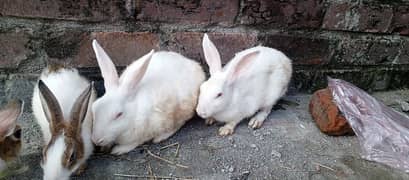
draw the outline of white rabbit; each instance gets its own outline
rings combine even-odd
[[[227,123],[219,129],[219,135],[224,136],[232,134],[237,124],[245,118],[253,116],[250,120],[249,126],[253,128],[259,128],[267,117],[273,106],[286,92],[289,82],[291,78],[292,70],[291,60],[280,51],[270,48],[259,46],[248,49],[237,53],[233,59],[223,68],[222,67],[219,53],[215,46],[205,33],[203,40],[203,47],[205,58],[210,70],[210,78],[201,85],[197,109],[196,110],[199,116],[206,119],[206,124],[211,124],[215,121]]]
[[[59,180],[68,179],[72,173],[80,173],[84,170],[88,157],[92,154],[93,146],[91,139],[92,121],[91,104],[96,98],[96,93],[93,86],[93,83],[89,83],[85,78],[81,76],[76,69],[68,68],[53,68],[49,67],[44,70],[39,79],[38,83],[34,89],[32,104],[33,112],[38,124],[40,125],[45,143],[41,165],[44,171],[44,180]]]
[[[166,139],[171,136],[189,120],[195,113],[200,84],[205,80],[205,76],[204,72],[199,64],[177,53],[171,52],[151,52],[130,64],[119,78],[113,62],[99,44],[94,39],[93,46],[104,81],[106,92],[103,96],[94,102],[93,107],[94,121],[92,139],[95,144],[102,146],[116,145],[112,148],[111,154],[121,154],[126,153],[147,141],[153,140],[156,143]]]

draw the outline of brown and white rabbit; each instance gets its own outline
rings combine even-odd
[[[197,109],[196,110],[199,116],[206,119],[206,124],[212,124],[215,120],[226,123],[224,126],[219,129],[219,135],[223,136],[228,135],[233,133],[236,125],[244,119],[253,116],[248,125],[252,128],[259,128],[267,117],[273,106],[286,92],[292,73],[292,69],[291,60],[283,53],[275,49],[259,46],[244,50],[236,54],[234,58],[226,65],[222,68],[220,56],[215,46],[205,33],[203,40],[203,48],[206,61],[209,67],[211,77],[201,85]]]
[[[93,145],[91,139],[92,120],[91,105],[96,98],[96,94],[93,85],[78,73],[77,69],[69,68],[49,68],[44,70],[37,84],[34,89],[32,104],[33,112],[36,119],[41,128],[45,144],[43,151],[43,155],[41,165],[44,172],[44,180],[59,180],[68,179],[73,172],[80,173],[85,167],[86,161],[93,151]]]
[[[204,81],[205,75],[200,65],[196,62],[174,52],[151,52],[130,64],[119,78],[115,66],[109,57],[99,44],[94,39],[93,46],[104,81],[106,93],[93,104],[94,123],[92,136],[94,143],[101,146],[105,146],[115,144],[111,152],[113,154],[121,154],[126,153],[147,141],[153,140],[156,143],[166,139],[171,136],[187,122],[190,118],[194,117],[200,83]]]
[[[19,125],[17,125],[17,120],[21,115],[23,111],[24,102],[21,100],[11,100],[0,112],[0,172],[6,169],[6,162],[13,159],[17,157],[20,151],[22,145],[21,136],[22,131]]]

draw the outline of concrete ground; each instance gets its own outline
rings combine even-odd
[[[234,135],[227,137],[221,137],[217,135],[218,125],[206,127],[204,121],[197,118],[190,121],[175,135],[169,139],[159,144],[147,144],[121,156],[113,156],[105,154],[93,155],[88,162],[88,167],[82,175],[73,177],[72,179],[129,179],[129,177],[121,177],[117,174],[138,176],[143,178],[148,176],[201,179],[236,179],[240,180],[249,179],[344,179],[368,179],[372,180],[379,179],[409,179],[409,174],[391,168],[378,163],[366,161],[360,158],[360,148],[356,137],[352,136],[342,137],[331,137],[321,133],[318,129],[308,113],[308,103],[311,95],[301,94],[293,94],[284,98],[270,115],[261,128],[257,130],[252,130],[247,127],[247,120],[238,126]],[[40,166],[41,138],[39,127],[34,123],[33,116],[27,111],[21,120],[24,130],[24,145],[22,156],[17,161],[28,169],[26,171],[7,178],[20,180],[29,179],[42,179],[42,170]],[[381,93],[376,93],[375,96],[385,101],[387,105],[399,109],[398,100],[409,100],[409,91],[393,91]],[[164,161],[149,154],[149,151],[172,162],[169,163]],[[177,142],[179,150],[176,145],[164,149],[160,148]]]

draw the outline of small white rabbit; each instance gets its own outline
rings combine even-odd
[[[17,121],[23,112],[24,102],[21,100],[16,99],[9,102],[5,107],[0,110],[0,173],[7,168],[6,161],[9,161],[17,157],[21,149],[22,143],[21,137],[22,133],[21,126],[17,125]]]
[[[114,65],[110,58],[98,43],[94,39],[93,46],[104,81],[106,92],[103,96],[94,102],[93,107],[94,121],[92,139],[95,144],[102,146],[116,145],[112,148],[111,154],[121,154],[126,153],[147,141],[153,140],[156,143],[166,139],[171,136],[189,120],[195,113],[200,84],[205,80],[205,76],[204,72],[199,64],[177,53],[171,52],[156,52],[152,51],[129,65],[119,78]]]
[[[219,129],[219,135],[224,136],[232,134],[237,124],[245,118],[252,117],[248,125],[253,128],[259,128],[267,117],[273,106],[286,92],[289,82],[291,78],[292,70],[291,60],[280,51],[270,48],[259,46],[248,49],[237,53],[233,59],[222,69],[220,56],[215,46],[205,33],[203,40],[203,47],[205,58],[210,70],[210,78],[201,85],[198,105],[196,110],[199,116],[206,119],[206,124],[210,125],[215,121],[227,123]]]
[[[59,180],[68,179],[72,173],[80,173],[85,169],[86,161],[93,151],[93,145],[91,139],[92,121],[91,104],[96,98],[96,93],[93,86],[93,83],[89,83],[85,78],[81,76],[76,69],[68,68],[52,68],[50,67],[45,69],[41,75],[37,84],[34,89],[32,104],[33,112],[38,124],[40,125],[45,143],[41,165],[44,171],[44,180]]]

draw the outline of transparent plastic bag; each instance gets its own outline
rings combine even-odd
[[[357,87],[343,80],[329,78],[328,82],[328,86],[331,91],[336,104],[344,115],[357,137],[362,149],[362,157],[368,160],[383,163],[392,167],[404,170],[405,172],[409,172],[409,117],[388,107]]]

